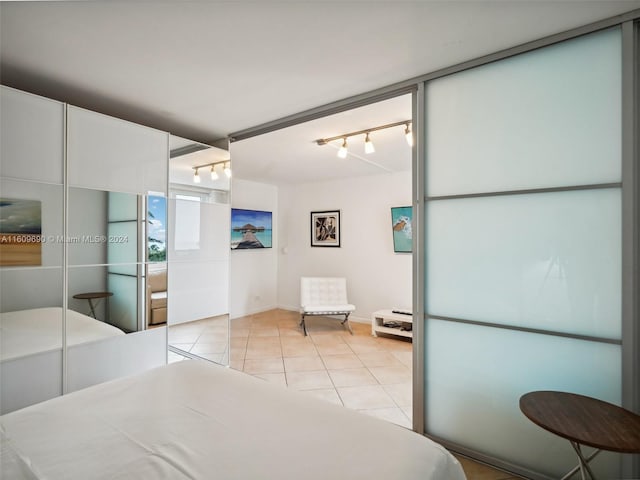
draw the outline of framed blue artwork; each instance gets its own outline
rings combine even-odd
[[[412,253],[412,206],[407,206],[405,207],[392,207],[391,210],[392,227],[394,250],[395,253]]]
[[[231,250],[249,249],[272,248],[272,212],[264,211],[240,209],[231,208]]]

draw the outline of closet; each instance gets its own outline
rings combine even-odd
[[[1,86],[0,189],[0,355],[0,413],[4,413],[97,383],[165,364],[167,357],[166,323],[149,327],[148,321],[146,273],[150,266],[166,266],[166,238],[154,238],[150,243],[149,230],[150,197],[163,199],[165,223],[168,180],[169,134],[164,132],[7,87]],[[154,254],[149,255],[151,242]]]

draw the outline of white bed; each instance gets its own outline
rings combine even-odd
[[[49,307],[18,311],[0,313],[0,361],[10,360],[30,355],[62,349],[62,307]],[[114,336],[125,335],[123,331],[115,327],[72,310],[67,310],[66,323],[67,345],[71,346],[94,341]]]
[[[313,480],[390,480],[465,480],[461,465],[443,447],[422,436],[396,425],[325,402],[301,392],[296,392],[205,361],[186,360],[140,374],[101,384],[0,417],[1,438],[0,477],[15,479],[134,479]]]

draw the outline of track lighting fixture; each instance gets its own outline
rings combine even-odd
[[[194,171],[193,180],[194,183],[201,183],[201,179],[199,173],[199,169],[203,168],[210,167],[210,172],[211,180],[215,180],[219,179],[219,175],[216,171],[215,167],[220,164],[224,164],[224,171],[228,179],[231,175],[230,162],[227,160],[223,161],[215,162],[191,167]]]
[[[369,132],[366,133],[364,148],[365,149],[365,153],[369,154],[375,152],[375,148],[372,141],[371,141]]]
[[[345,138],[344,137],[342,145],[338,151],[337,155],[338,157],[343,159],[347,157],[348,152],[347,147],[347,139]]]
[[[369,154],[375,152],[375,148],[370,137],[371,132],[401,126],[406,126],[404,131],[406,140],[409,146],[413,146],[413,136],[410,128],[411,120],[404,120],[406,121],[397,122],[370,128],[337,136],[315,140],[318,145],[325,145],[336,140],[342,140],[342,144],[338,151],[337,156],[340,158],[346,158],[348,153],[347,148],[347,138],[364,134],[365,138],[364,147],[365,153]]]

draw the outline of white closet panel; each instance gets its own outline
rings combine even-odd
[[[160,131],[76,107],[68,106],[68,180],[70,186],[79,186],[106,190],[144,194],[150,191],[167,193],[168,133]]]
[[[169,298],[168,307],[169,324],[171,325],[227,314],[229,310],[229,261],[221,261],[181,262],[170,262],[168,281]]]
[[[64,104],[56,101],[3,86],[0,90],[0,176],[35,181],[62,184],[63,180],[64,132]]]

